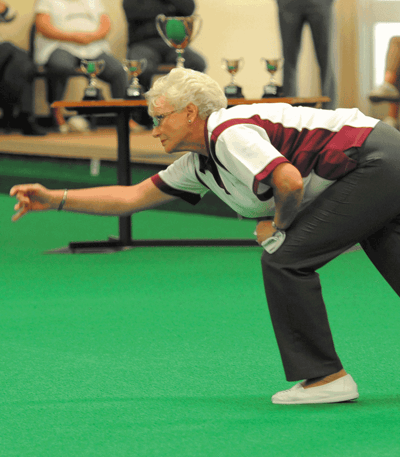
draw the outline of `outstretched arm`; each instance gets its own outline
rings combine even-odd
[[[165,194],[154,185],[150,178],[133,186],[113,186],[72,190],[68,191],[63,210],[74,212],[107,216],[127,216],[137,212],[153,208],[178,198]],[[16,197],[18,201],[14,208],[16,212],[11,220],[16,221],[29,212],[38,211],[58,210],[64,195],[64,190],[50,190],[39,184],[24,184],[14,186],[10,191],[10,195]]]

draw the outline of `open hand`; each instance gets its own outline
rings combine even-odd
[[[15,196],[18,201],[14,208],[17,213],[12,216],[12,221],[16,221],[30,211],[44,211],[55,208],[53,202],[52,204],[51,192],[43,186],[39,184],[25,184],[21,185],[17,185],[11,188],[10,192],[10,196]]]

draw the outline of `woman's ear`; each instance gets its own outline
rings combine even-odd
[[[187,110],[188,123],[192,123],[197,119],[199,112],[199,110],[197,106],[191,102],[191,103],[188,104],[186,108]]]

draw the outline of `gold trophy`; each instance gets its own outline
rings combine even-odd
[[[89,83],[84,92],[83,100],[103,100],[104,98],[101,89],[97,87],[96,77],[104,70],[105,66],[105,61],[101,59],[102,60],[82,60],[80,66],[83,73],[89,77]]]
[[[147,59],[134,60],[130,60],[126,59],[123,62],[123,66],[129,77],[131,81],[126,91],[125,99],[143,99],[144,97],[143,95],[144,91],[142,87],[139,82],[138,76],[144,72],[147,66]]]
[[[242,88],[235,83],[235,79],[237,72],[243,68],[244,62],[244,58],[234,60],[222,59],[222,67],[230,73],[231,77],[231,81],[229,85],[225,86],[224,91],[227,98],[244,98],[242,92]]]
[[[277,85],[276,78],[275,80],[275,75],[278,70],[283,62],[284,58],[276,59],[269,59],[261,58],[261,61],[265,63],[267,71],[271,74],[269,83],[263,87],[264,92],[263,93],[262,98],[279,97],[283,96],[282,90],[282,86]]]
[[[175,49],[177,54],[177,67],[184,67],[184,62],[185,60],[183,56],[185,48],[193,41],[200,31],[202,24],[202,20],[200,16],[196,15],[185,17],[167,17],[160,13],[156,18],[156,28],[161,37],[168,46]]]

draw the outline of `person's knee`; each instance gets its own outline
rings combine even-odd
[[[46,65],[46,69],[49,75],[55,76],[62,79],[67,79],[68,75],[70,75],[77,71],[79,64],[79,59],[62,50],[55,50],[51,55]]]

